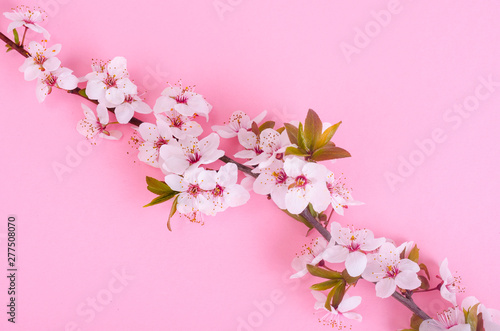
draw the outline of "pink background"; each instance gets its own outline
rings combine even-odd
[[[120,54],[128,59],[131,76],[152,104],[169,81],[194,85],[214,107],[209,125],[222,123],[236,109],[254,116],[266,109],[276,121],[303,120],[308,108],[314,108],[326,122],[344,121],[334,142],[350,151],[354,157],[328,165],[334,172],[344,174],[356,197],[366,205],[349,209],[346,216],[334,218],[341,223],[370,228],[377,234],[397,241],[414,240],[421,249],[421,258],[436,275],[438,262],[448,256],[451,270],[461,277],[467,295],[474,295],[489,307],[500,308],[497,280],[500,226],[498,220],[500,86],[481,87],[481,76],[500,82],[499,2],[378,0],[349,3],[337,1],[273,1],[207,0],[185,1],[47,0],[24,2],[44,6],[49,16],[44,26],[52,33],[51,42],[64,45],[59,58],[80,77],[89,71],[92,58],[110,59]],[[75,324],[82,330],[325,330],[314,311],[309,286],[315,281],[310,277],[290,282],[292,257],[315,236],[304,238],[305,228],[282,213],[262,196],[253,195],[249,204],[206,219],[204,227],[174,218],[172,234],[166,228],[169,205],[141,208],[154,197],[145,189],[145,175],[161,178],[160,172],[139,162],[129,142],[103,142],[78,159],[65,159],[83,146],[84,138],[75,131],[76,122],[82,118],[80,99],[57,90],[40,106],[35,97],[35,82],[25,82],[18,68],[24,60],[15,53],[1,54],[0,96],[2,101],[1,142],[1,207],[0,246],[6,251],[6,219],[10,213],[18,216],[18,313],[15,327],[6,322],[7,278],[1,277],[2,308],[0,330],[71,330]],[[393,300],[376,298],[371,284],[361,284],[351,292],[364,298],[359,310],[364,323],[353,322],[352,330],[394,330],[408,327],[410,312]],[[415,295],[431,316],[448,306],[434,294]],[[393,12],[380,26],[373,17],[389,7]],[[357,42],[357,52],[345,57],[340,46]],[[71,170],[58,177],[53,169],[57,162]],[[3,0],[0,9],[3,13],[20,2]],[[462,118],[452,107],[466,102],[468,108]],[[222,3],[231,8],[219,15],[213,3]],[[98,297],[99,312],[87,305],[88,299]],[[429,143],[434,131],[441,132],[439,142]],[[119,281],[115,273],[125,272],[131,279]],[[362,40],[356,35],[368,28],[370,36]],[[391,185],[387,174],[399,176],[399,182]],[[9,22],[1,17],[0,28],[4,33]],[[427,155],[419,151],[418,144],[427,144]],[[474,105],[476,92],[483,99]],[[411,161],[410,169],[400,165]],[[258,312],[263,304],[269,311]]]

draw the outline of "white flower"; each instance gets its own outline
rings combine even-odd
[[[483,318],[484,323],[485,331],[500,331],[500,315],[500,311],[493,309],[487,309],[483,304],[479,303],[478,299],[472,296],[470,296],[463,299],[461,306],[463,310],[470,310],[474,305],[479,304],[477,310],[477,314],[481,313]]]
[[[199,178],[201,178],[200,187],[207,192],[206,193],[207,200],[200,205],[200,211],[205,214],[213,216],[217,213],[225,210],[229,207],[236,207],[244,204],[249,201],[250,196],[249,192],[240,185],[237,184],[238,171],[237,166],[233,163],[228,163],[220,168],[219,171],[205,171],[201,173]]]
[[[108,111],[103,105],[98,105],[96,110],[97,112],[97,118],[92,110],[86,105],[82,104],[83,111],[86,119],[80,120],[77,124],[77,131],[88,139],[91,139],[97,136],[112,140],[117,140],[121,138],[122,134],[120,131],[112,130],[106,130],[106,126],[109,122],[109,116]]]
[[[76,88],[78,84],[78,78],[72,74],[72,70],[62,67],[53,72],[43,72],[39,78],[37,82],[36,91],[36,95],[39,102],[43,102],[48,94],[52,93],[52,88],[55,87],[66,90],[72,90]]]
[[[455,279],[452,275],[448,267],[448,261],[446,257],[441,263],[439,270],[440,274],[440,278],[443,280],[443,284],[441,285],[440,292],[442,297],[446,300],[450,302],[455,305],[457,304],[456,299],[456,292]]]
[[[167,88],[162,92],[162,96],[158,98],[155,107],[155,112],[164,112],[168,110],[173,109],[183,116],[191,117],[202,116],[208,120],[208,115],[212,108],[212,106],[204,99],[202,95],[193,92],[191,88],[188,87],[184,88],[177,86],[172,86]]]
[[[195,121],[193,117],[190,117],[182,115],[173,108],[168,108],[162,107],[162,102],[157,101],[153,109],[157,118],[160,118],[168,123],[171,128],[173,136],[179,139],[184,139],[188,136],[197,137],[202,134],[203,130],[200,124]]]
[[[367,262],[367,258],[366,253],[373,251],[380,247],[385,241],[385,237],[375,239],[372,231],[366,229],[358,230],[354,230],[347,228],[343,228],[339,223],[335,222],[331,224],[331,231],[332,237],[328,247],[323,255],[323,259],[331,263],[340,263],[345,261],[346,269],[350,276],[355,277],[360,276],[366,268]]]
[[[152,112],[152,109],[145,103],[136,95],[126,95],[123,103],[115,107],[115,112],[116,118],[119,123],[124,124],[128,123],[135,113],[147,114]]]
[[[157,119],[157,125],[149,123],[143,123],[139,126],[138,131],[140,135],[144,141],[139,145],[139,152],[138,156],[139,160],[148,164],[154,167],[160,167],[159,158],[160,150],[161,146],[167,144],[172,138],[171,130],[167,123],[160,119]]]
[[[400,250],[391,243],[387,242],[381,245],[378,252],[368,256],[368,262],[365,270],[361,276],[366,280],[372,282],[376,282],[376,295],[382,298],[386,298],[390,296],[396,291],[396,287],[403,289],[412,290],[417,288],[422,284],[418,278],[417,273],[420,269],[418,264],[408,259],[399,259]]]
[[[292,261],[292,268],[297,272],[289,277],[292,278],[298,278],[302,277],[307,274],[308,270],[307,269],[307,264],[315,265],[322,260],[322,256],[325,249],[328,243],[323,237],[320,237],[315,239],[311,245],[304,248],[300,255],[296,256]]]
[[[11,12],[5,12],[4,15],[7,18],[13,21],[8,25],[7,31],[10,32],[14,29],[23,26],[32,30],[38,33],[42,33],[46,39],[50,39],[50,35],[47,30],[43,28],[36,23],[43,21],[43,12],[38,10],[33,10],[25,6],[18,6]]]
[[[198,168],[187,171],[183,177],[173,174],[165,176],[165,182],[172,189],[176,191],[181,192],[177,199],[177,209],[181,214],[188,215],[195,215],[199,212],[208,215],[214,215],[218,212],[224,211],[229,207],[237,207],[247,202],[250,197],[249,193],[242,187],[236,183],[237,177],[237,168],[235,164],[230,163],[221,167],[219,171],[206,170],[202,168]]]
[[[331,204],[336,213],[340,215],[344,215],[344,208],[353,205],[360,205],[364,203],[357,201],[353,199],[351,194],[350,189],[346,188],[345,184],[341,182],[341,180],[335,178],[334,173],[330,172],[326,177],[326,181],[327,187],[330,193],[331,200]]]
[[[96,64],[93,65],[93,72],[86,75],[85,78],[88,80],[86,90],[87,97],[92,100],[97,100],[102,103],[107,107],[116,107],[124,102],[127,95],[137,95],[137,86],[132,83],[128,77],[129,75],[127,69],[127,60],[123,57],[116,57],[105,65],[101,64],[100,65]]]
[[[437,315],[437,320],[428,319],[422,322],[419,328],[419,331],[439,331],[443,330],[460,331],[471,331],[471,326],[465,323],[465,319],[464,314],[460,308],[456,307],[455,308],[451,308]]]
[[[201,204],[205,203],[207,199],[202,188],[200,186],[201,180],[200,175],[206,170],[202,168],[197,168],[185,173],[183,177],[175,174],[172,174],[165,176],[165,182],[172,190],[180,192],[177,198],[177,211],[182,214],[187,215],[197,215]]]
[[[24,75],[25,80],[30,81],[42,76],[43,72],[51,72],[56,70],[60,67],[61,61],[55,57],[61,50],[61,45],[57,44],[47,49],[39,43],[32,41],[27,47],[26,49],[31,56],[27,58],[24,63],[19,69]]]
[[[263,169],[253,183],[253,190],[258,194],[266,195],[270,194],[272,199],[280,209],[286,209],[285,197],[288,191],[288,187],[293,183],[293,179],[286,174],[283,167],[284,165],[283,161],[276,161],[267,168]]]
[[[202,164],[208,164],[216,161],[224,155],[224,151],[217,149],[219,145],[219,137],[216,133],[212,133],[200,141],[194,137],[188,137],[178,142],[172,141],[170,144],[161,146],[160,151],[160,157],[163,162],[162,165],[162,170],[178,174],[182,174],[189,169],[195,168]]]
[[[265,111],[261,113],[256,117],[252,120],[247,114],[241,111],[235,111],[230,117],[229,122],[225,125],[216,125],[212,126],[212,130],[217,132],[222,138],[229,138],[236,137],[239,131],[243,130],[247,131],[251,129],[253,122],[260,123],[266,115],[268,113]]]
[[[267,167],[275,160],[283,160],[285,151],[288,146],[291,146],[287,133],[285,132],[280,133],[273,129],[268,128],[262,131],[258,138],[252,131],[240,130],[238,134],[239,143],[244,146],[248,150],[236,153],[235,157],[251,159],[243,164],[247,165],[258,165],[259,170],[260,169]]]
[[[299,214],[311,203],[315,211],[320,212],[324,211],[330,203],[330,200],[325,180],[327,169],[322,165],[310,162],[307,162],[295,157],[285,160],[284,165],[285,174],[292,179],[292,183],[288,186],[285,198],[286,209],[293,214]]]
[[[327,296],[320,292],[316,291],[312,291],[312,295],[314,296],[317,301],[315,304],[315,310],[324,310],[327,312],[320,320],[324,321],[328,321],[332,326],[341,326],[341,322],[339,320],[340,316],[360,322],[362,321],[362,316],[358,313],[352,312],[353,309],[357,308],[360,304],[363,299],[359,296],[355,296],[351,297],[346,294],[343,298],[341,302],[336,309],[332,306],[332,310],[330,311],[326,309],[325,305]]]

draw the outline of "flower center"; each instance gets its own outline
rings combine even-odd
[[[387,265],[387,270],[386,272],[388,277],[390,278],[394,278],[398,275],[399,271],[399,269],[395,266],[389,265],[388,267]]]
[[[306,186],[307,182],[308,182],[306,177],[302,175],[301,175],[297,177],[296,176],[295,182],[295,186],[298,187],[302,187]]]
[[[191,154],[190,153],[187,157],[190,164],[193,164],[197,162],[201,159],[201,155],[197,152]]]
[[[56,85],[57,81],[57,77],[56,77],[51,73],[48,75],[47,75],[44,81],[44,83],[48,86],[52,87]]]
[[[33,57],[34,63],[41,66],[46,61],[46,57],[43,54],[39,53],[35,53],[37,54]]]
[[[277,172],[273,172],[273,176],[274,176],[276,180],[276,184],[284,184],[286,181],[288,177],[284,171],[283,169],[282,169]]]
[[[284,154],[282,153],[277,153],[275,157],[277,160],[282,160],[284,156]]]
[[[170,125],[177,128],[181,128],[184,123],[180,115],[179,116],[172,118],[169,117],[169,119],[172,125]]]
[[[175,99],[177,103],[182,104],[187,104],[188,98],[188,97],[183,94],[179,94],[181,95],[177,95],[174,99]]]
[[[105,85],[109,88],[114,87],[116,87],[116,80],[114,76],[110,76],[109,73],[104,81]]]
[[[201,191],[200,187],[197,185],[190,184],[188,188],[187,193],[194,197],[196,197]]]
[[[212,190],[212,193],[214,197],[219,197],[223,195],[224,191],[222,187],[218,185]]]

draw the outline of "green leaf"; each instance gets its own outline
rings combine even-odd
[[[78,95],[79,94],[85,98],[89,98],[88,97],[86,93],[86,89],[81,89],[78,91]]]
[[[419,256],[419,250],[416,244],[415,245],[411,251],[410,252],[408,258],[409,259],[414,262],[418,264]]]
[[[310,274],[317,277],[328,279],[343,279],[342,274],[336,271],[332,271],[308,264],[307,268]]]
[[[169,200],[179,193],[180,192],[173,191],[172,190],[170,194],[166,194],[160,195],[152,200],[151,202],[144,206],[142,207],[147,207],[151,206],[165,202]]]
[[[359,280],[361,276],[355,277],[350,276],[346,269],[342,272],[342,276],[344,280],[345,280],[347,284],[354,284]]]
[[[285,123],[284,126],[287,132],[287,134],[291,143],[297,145],[298,145],[298,128],[293,125],[289,124],[290,123]]]
[[[175,213],[177,210],[177,204],[178,198],[179,196],[177,195],[174,200],[172,204],[168,220],[167,225],[168,230],[171,231],[172,231],[170,223],[172,217]]]
[[[343,280],[333,288],[333,292],[334,292],[332,299],[333,299],[332,302],[334,308],[337,309],[340,304],[341,303],[346,291],[345,290],[346,284]]]
[[[19,37],[18,33],[16,29],[13,29],[13,32],[15,44],[19,45],[20,43]]]
[[[310,108],[305,119],[304,130],[304,137],[306,145],[306,150],[313,151],[315,147],[317,141],[319,140],[323,130],[323,125],[321,120],[315,111]]]
[[[399,330],[402,331],[415,331],[415,329],[401,329],[403,330]],[[418,330],[417,329],[417,331],[418,331]]]
[[[477,328],[478,320],[477,309],[478,311],[479,302],[469,309],[466,315],[466,323],[470,325],[472,330],[476,330]]]
[[[281,134],[285,129],[285,127],[281,127],[281,128],[276,129],[277,132]]]
[[[423,319],[417,315],[415,314],[413,314],[411,318],[410,325],[414,330],[419,330],[420,325],[423,321]]]
[[[320,137],[317,141],[314,147],[315,150],[327,144],[332,138],[335,133],[342,122],[333,125],[328,128],[322,133]]]
[[[308,208],[308,209],[311,214],[314,218],[317,218],[318,214],[314,209],[311,203],[310,205],[309,203]]]
[[[426,290],[430,288],[430,286],[429,282],[427,278],[421,275],[418,275],[418,279],[419,278],[421,282],[421,286],[420,287],[422,290]]]
[[[308,156],[309,155],[302,150],[298,148],[291,146],[290,147],[287,147],[286,151],[285,149],[285,155],[294,155],[302,157]]]
[[[164,195],[173,192],[173,190],[164,182],[148,176],[146,176],[147,188],[149,191],[155,194],[160,195]]]
[[[7,53],[13,50],[14,49],[9,46],[10,45],[5,45],[7,46],[6,54]]]
[[[350,153],[343,149],[339,147],[336,147],[333,143],[329,142],[324,146],[316,150],[313,154],[311,158],[311,160],[316,161],[320,161],[350,157]]]
[[[297,144],[299,148],[303,150],[308,151],[307,146],[306,148],[306,143],[304,135],[304,131],[303,128],[302,123],[299,123],[297,139]]]
[[[259,132],[265,131],[264,130],[269,128],[273,129],[275,125],[275,122],[273,121],[267,121],[265,122],[259,126]]]
[[[330,280],[316,284],[315,284],[310,287],[312,290],[321,291],[329,289],[333,287],[338,284],[341,280],[335,279],[334,280]]]
[[[333,289],[328,293],[325,303],[325,308],[330,311],[332,311],[332,309],[331,305],[332,299],[335,293],[335,288],[331,288]]]
[[[424,271],[427,277],[427,279],[431,280],[430,279],[430,274],[427,267],[424,263],[420,263],[419,265],[420,269]]]

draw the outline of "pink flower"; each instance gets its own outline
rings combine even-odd
[[[323,293],[316,291],[312,291],[312,295],[314,296],[317,301],[315,304],[315,310],[323,310],[327,312],[320,320],[324,322],[328,322],[332,327],[340,327],[342,323],[339,318],[342,317],[360,322],[362,321],[362,316],[358,313],[352,312],[353,309],[357,308],[360,304],[363,299],[359,296],[355,296],[351,297],[346,294],[343,298],[341,302],[336,309],[332,306],[332,311],[327,310],[325,306],[327,297]]]
[[[157,125],[149,123],[143,123],[139,126],[138,131],[144,141],[140,144],[138,157],[140,161],[144,162],[154,167],[160,167],[159,158],[161,145],[162,146],[166,144],[172,139],[172,134],[170,128],[166,122],[158,118]]]
[[[158,98],[154,108],[156,113],[161,113],[173,109],[183,116],[191,117],[202,116],[208,120],[208,115],[212,108],[212,106],[204,99],[202,95],[195,93],[192,88],[187,87],[183,88],[179,86],[167,87],[162,93],[162,97]]]
[[[404,289],[411,290],[418,288],[422,283],[418,278],[417,273],[420,269],[418,264],[408,259],[400,259],[400,251],[392,243],[386,242],[380,246],[379,252],[368,255],[368,260],[366,268],[362,274],[362,276],[365,280],[376,283],[376,295],[382,298],[386,298],[390,296],[395,292],[397,287]]]
[[[40,103],[44,101],[47,95],[51,93],[53,88],[54,87],[66,90],[72,90],[76,88],[78,84],[78,78],[72,74],[72,70],[62,67],[53,72],[42,72],[42,75],[39,77],[36,88],[36,94],[37,98]]]
[[[55,57],[61,50],[61,45],[57,44],[48,49],[33,40],[26,48],[31,56],[27,58],[24,63],[19,69],[24,75],[25,80],[29,81],[33,80],[42,76],[44,72],[52,72],[56,70],[60,67],[61,61]]]
[[[160,156],[162,163],[162,169],[168,173],[182,174],[189,169],[197,168],[199,165],[213,163],[224,155],[224,151],[217,149],[219,145],[220,139],[216,133],[212,133],[200,141],[194,137],[188,137],[178,142],[172,141],[170,144],[161,146],[160,151]]]
[[[97,118],[93,111],[86,105],[82,104],[83,111],[86,119],[80,120],[77,124],[77,131],[88,139],[91,139],[97,136],[108,139],[113,140],[117,140],[121,138],[122,134],[120,131],[112,130],[107,130],[106,127],[109,122],[109,117],[108,110],[102,105],[98,105],[96,110],[97,112]]]
[[[385,237],[375,239],[372,231],[366,229],[358,230],[354,230],[347,228],[343,228],[338,222],[333,222],[331,225],[331,231],[332,237],[328,247],[323,256],[324,260],[331,263],[336,263],[345,262],[346,269],[350,276],[355,277],[359,276],[364,272],[367,265],[367,258],[366,254],[377,249],[385,242]]]
[[[444,330],[459,331],[471,331],[471,326],[465,322],[464,312],[459,307],[454,307],[447,310],[437,315],[437,320],[428,319],[422,322],[419,328],[419,331],[440,331]]]
[[[268,113],[265,111],[258,115],[256,118],[252,119],[245,113],[241,111],[235,111],[230,117],[229,121],[224,125],[216,125],[212,126],[212,130],[217,132],[222,138],[229,138],[236,137],[240,130],[250,130],[253,122],[260,123],[266,115]]]
[[[311,246],[307,246],[301,253],[301,254],[294,258],[292,262],[292,268],[297,272],[289,277],[291,278],[298,278],[302,277],[307,274],[307,264],[315,265],[321,261],[324,252],[326,248],[328,243],[323,237],[319,237],[314,240]]]
[[[46,39],[50,39],[50,35],[47,30],[36,24],[43,21],[43,12],[39,10],[33,10],[28,7],[24,6],[19,6],[15,8],[14,7],[13,12],[5,12],[4,15],[7,18],[13,21],[8,25],[7,31],[10,32],[14,29],[23,26],[30,29],[35,32],[42,33]]]
[[[443,284],[441,285],[440,292],[442,297],[446,300],[450,302],[455,305],[457,304],[456,299],[456,292],[455,279],[452,275],[448,267],[448,262],[447,258],[441,262],[439,270],[441,279],[443,280]]]

